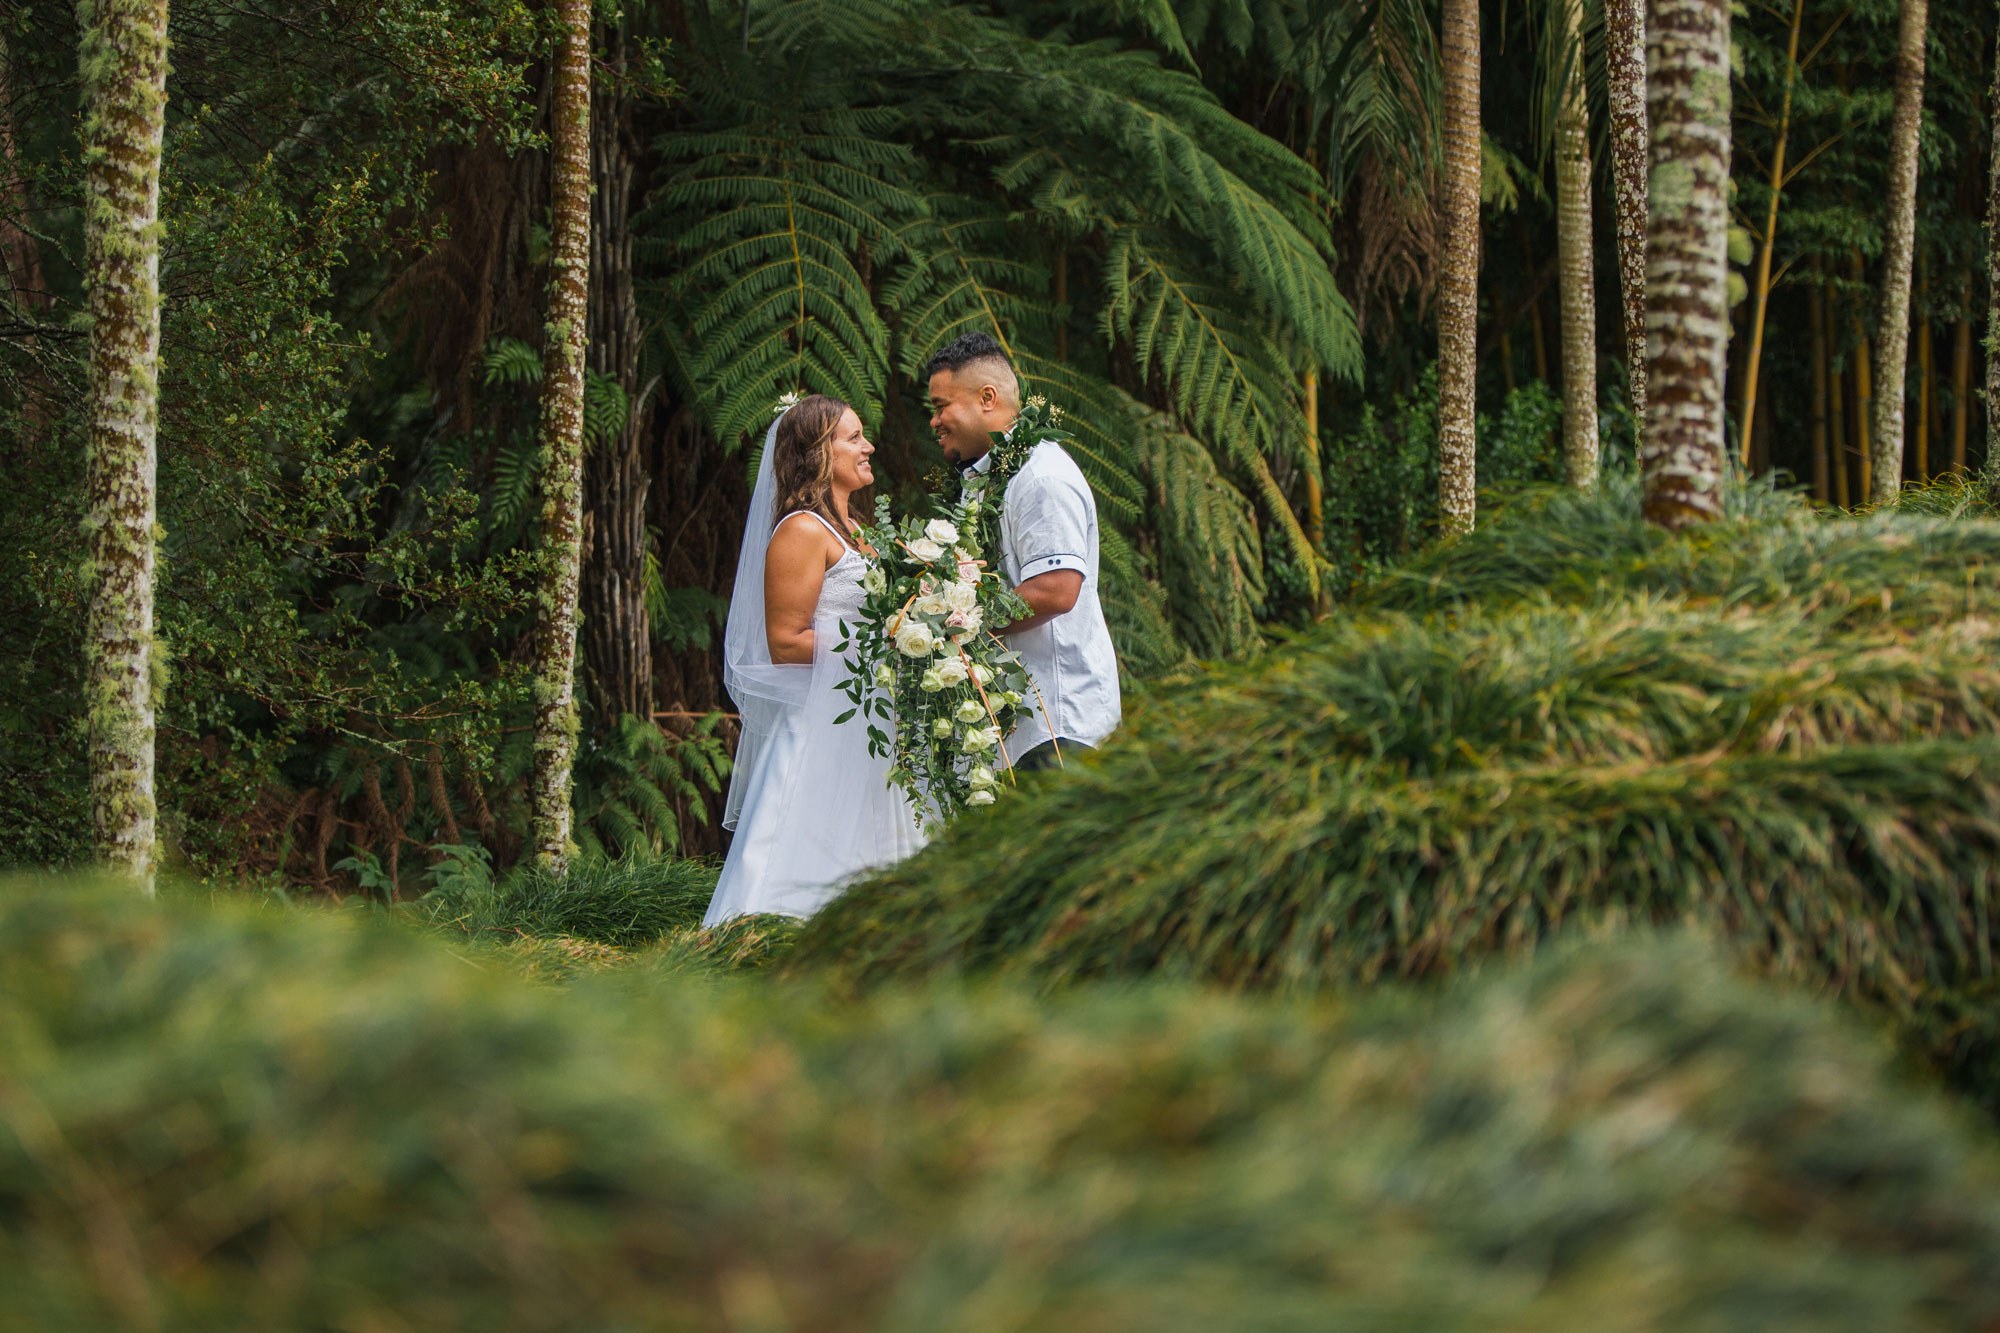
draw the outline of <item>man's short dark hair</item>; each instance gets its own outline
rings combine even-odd
[[[987,360],[998,360],[1012,369],[1012,362],[997,339],[982,330],[963,334],[933,354],[925,364],[924,375],[926,380],[941,371],[956,372],[971,363]]]

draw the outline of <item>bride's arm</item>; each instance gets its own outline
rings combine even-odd
[[[827,567],[827,549],[832,537],[814,520],[787,521],[774,532],[767,549],[765,568],[765,614],[767,638],[772,661],[779,664],[812,664],[815,649],[813,619]]]

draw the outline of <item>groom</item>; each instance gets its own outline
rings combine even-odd
[[[1080,469],[1057,442],[1046,440],[1037,443],[1004,489],[1000,519],[1000,571],[1031,610],[1029,615],[998,630],[1009,638],[1040,694],[1023,705],[1023,718],[1003,746],[1010,765],[1021,771],[1057,766],[1060,750],[1098,745],[1119,725],[1121,712],[1117,661],[1099,600],[1098,524],[1094,497]],[[968,480],[990,469],[991,433],[1006,431],[1018,417],[1021,399],[1019,381],[1001,345],[987,333],[967,333],[934,354],[925,365],[933,428],[947,460]]]

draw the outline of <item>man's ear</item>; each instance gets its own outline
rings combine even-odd
[[[982,386],[979,392],[979,401],[982,411],[991,411],[997,406],[999,394],[996,386],[988,384]]]

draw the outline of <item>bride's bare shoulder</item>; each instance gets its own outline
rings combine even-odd
[[[774,530],[767,549],[767,565],[784,565],[802,568],[811,566],[816,555],[822,557],[820,564],[822,569],[828,568],[840,559],[845,549],[826,524],[809,512],[801,511],[785,517]]]

